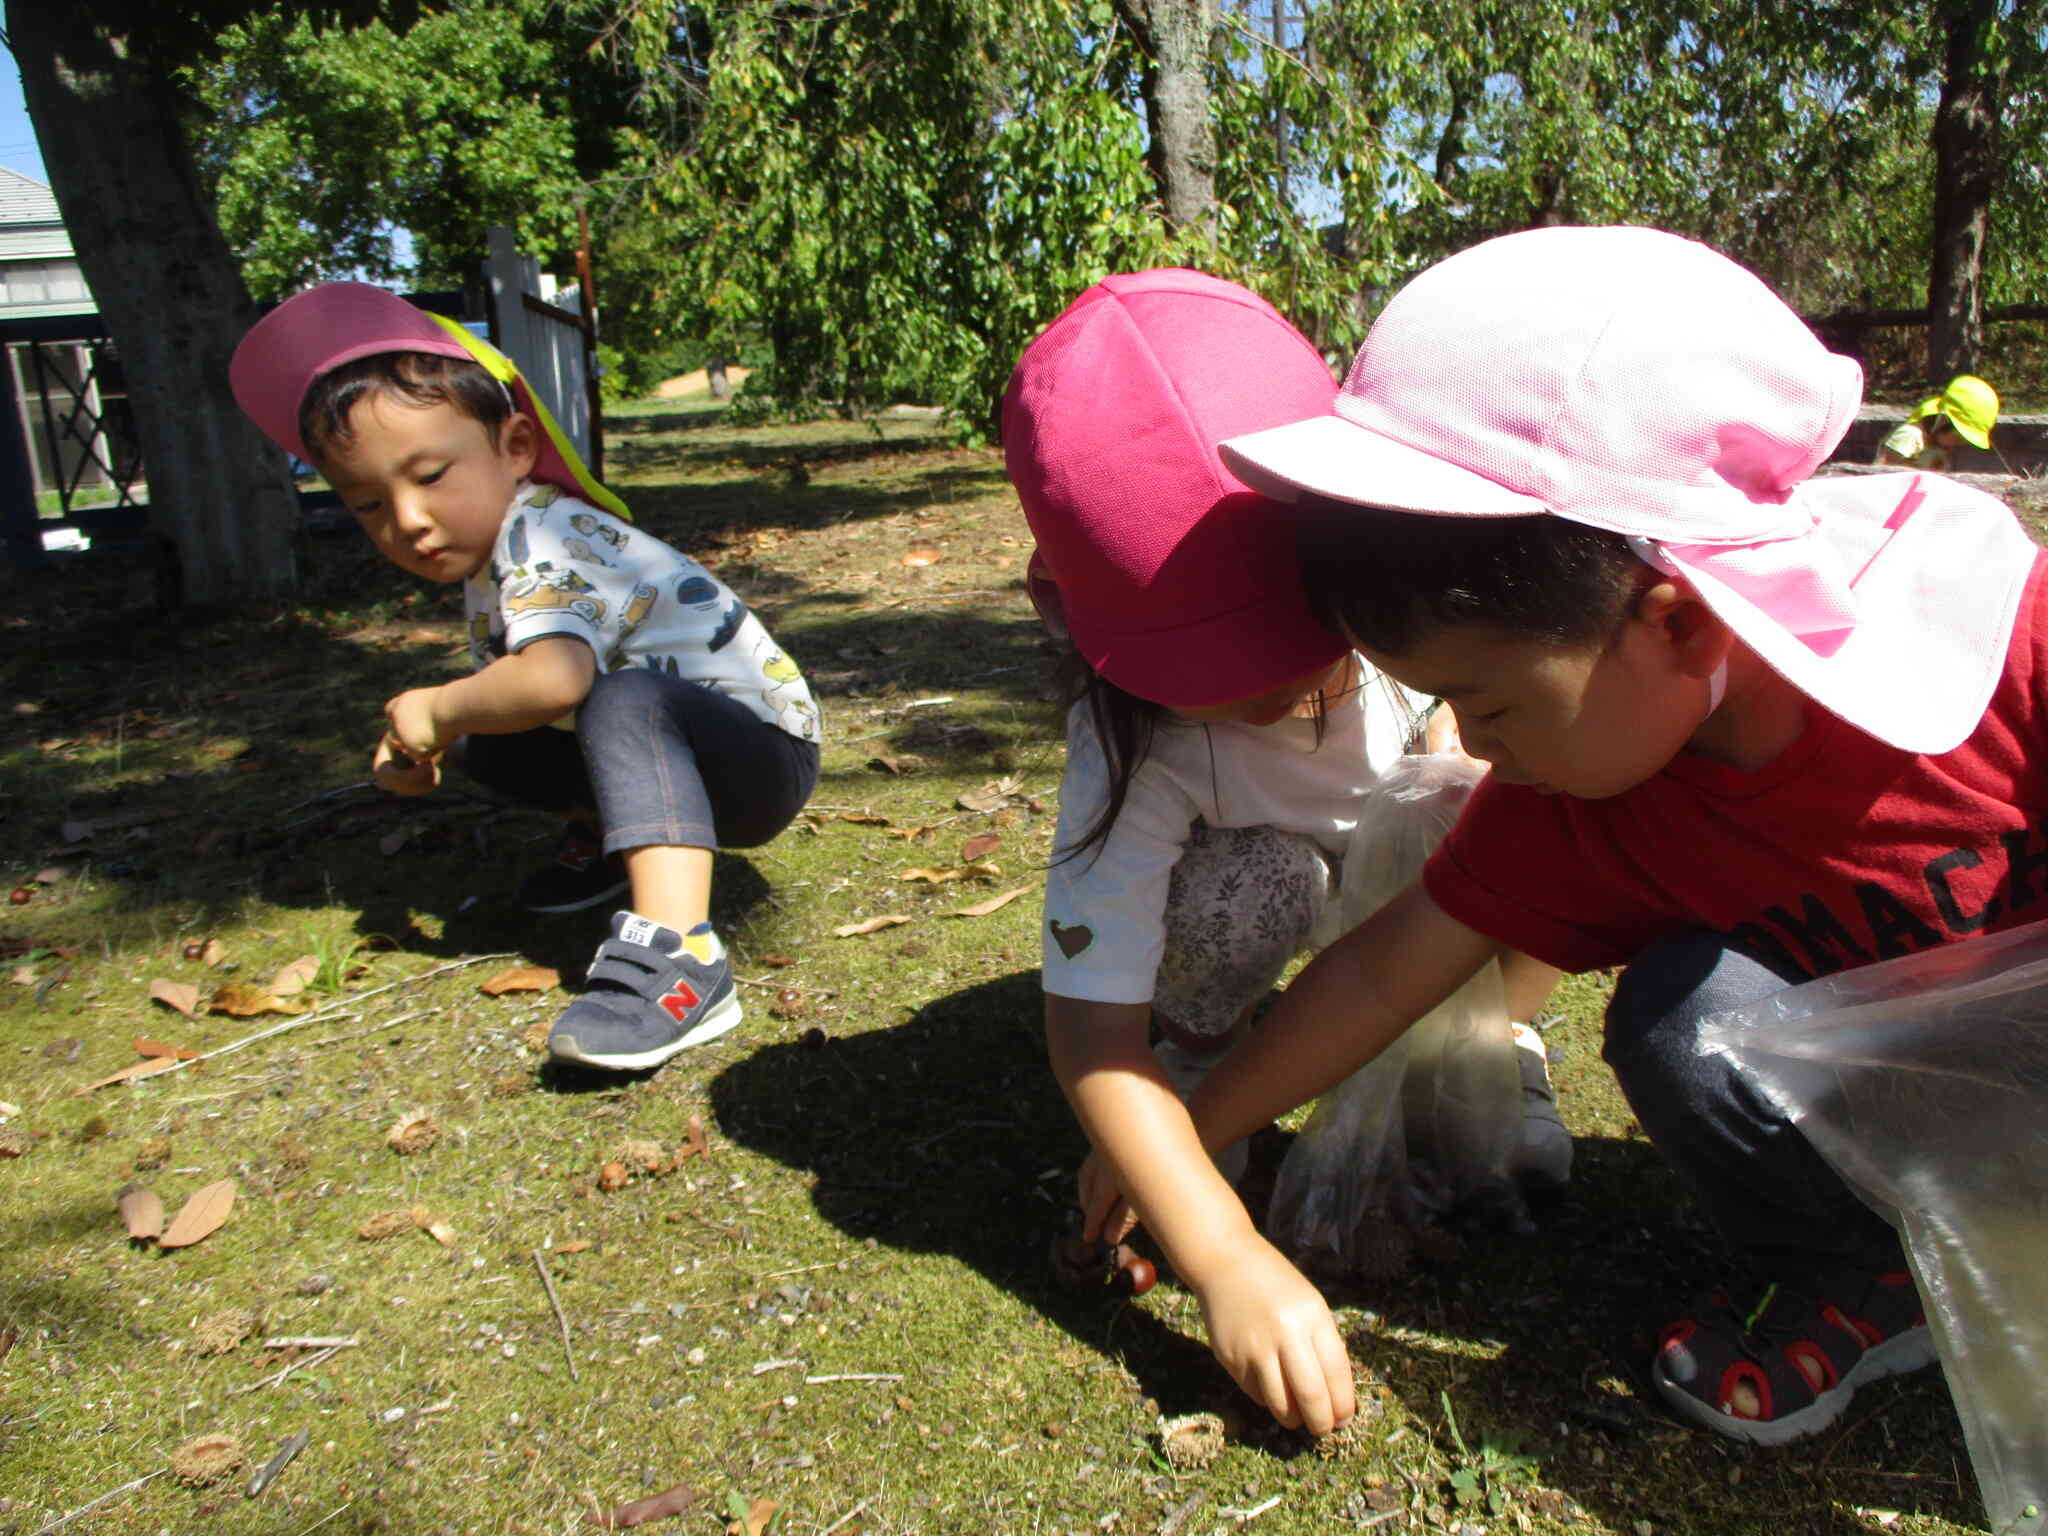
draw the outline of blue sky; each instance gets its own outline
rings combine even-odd
[[[47,184],[47,179],[33,127],[29,122],[22,96],[20,77],[11,55],[0,54],[0,165]]]

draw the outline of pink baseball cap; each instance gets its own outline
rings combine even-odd
[[[1007,467],[1038,545],[1033,564],[1043,610],[1051,603],[1080,655],[1103,677],[1136,696],[1172,708],[1194,708],[1251,697],[1329,666],[1346,652],[1345,642],[1313,619],[1302,587],[1289,517],[1227,473],[1216,454],[1221,439],[1329,410],[1335,385],[1319,353],[1271,305],[1245,288],[1192,270],[1156,269],[1104,279],[1081,294],[1024,350],[1007,388],[1001,419]]]
[[[1810,479],[1853,420],[1862,384],[1858,365],[1829,351],[1757,277],[1704,245],[1651,228],[1545,228],[1496,238],[1440,262],[1397,292],[1377,319],[1330,410],[1224,442],[1220,456],[1248,485],[1281,500],[1303,493],[1413,513],[1483,517],[1548,513],[1627,536],[1645,561],[1686,581],[1733,632],[1795,686],[1867,733],[1912,752],[1948,752],[1972,734],[1997,683],[2035,547],[1998,500],[1940,477],[1911,474]]]
[[[596,479],[511,360],[457,322],[420,309],[387,290],[363,283],[342,281],[316,285],[283,302],[253,326],[235,350],[230,367],[231,388],[240,407],[276,445],[297,458],[311,460],[299,432],[299,414],[309,387],[324,373],[362,357],[397,351],[420,352],[479,363],[505,386],[516,409],[535,418],[542,440],[532,479],[556,486],[630,521],[623,503]]]

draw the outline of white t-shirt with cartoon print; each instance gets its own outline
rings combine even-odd
[[[551,485],[526,483],[508,508],[490,559],[463,587],[472,659],[478,669],[547,635],[573,636],[591,647],[600,674],[626,667],[649,668],[714,689],[747,706],[757,717],[804,741],[820,741],[819,711],[800,671],[738,597],[700,564],[663,541]],[[573,712],[552,723],[573,730]]]
[[[1150,1003],[1165,944],[1165,912],[1170,878],[1198,819],[1215,828],[1266,826],[1312,838],[1334,860],[1344,855],[1362,796],[1419,733],[1432,700],[1411,692],[1357,658],[1363,684],[1329,703],[1319,743],[1314,720],[1294,716],[1265,727],[1231,723],[1202,725],[1167,716],[1160,720],[1107,838],[1071,859],[1061,858],[1096,822],[1108,800],[1108,769],[1084,699],[1070,711],[1054,857],[1044,896],[1042,987],[1051,995],[1107,1003]]]

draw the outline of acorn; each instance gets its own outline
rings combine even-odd
[[[28,904],[33,898],[33,890],[29,887],[24,885],[13,888],[10,897],[11,904],[19,906]]]
[[[197,961],[203,958],[205,950],[205,940],[193,940],[185,943],[182,951],[185,959],[191,961]]]
[[[1156,1268],[1150,1260],[1132,1251],[1127,1245],[1119,1244],[1113,1253],[1117,1267],[1112,1282],[1119,1294],[1129,1298],[1145,1294],[1157,1283]]]

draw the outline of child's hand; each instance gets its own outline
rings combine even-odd
[[[1204,1270],[1214,1279],[1198,1289],[1215,1355],[1243,1390],[1270,1410],[1281,1424],[1322,1436],[1348,1422],[1357,1410],[1351,1363],[1332,1316],[1317,1289],[1263,1238],[1254,1235]]]
[[[424,762],[437,758],[450,744],[442,735],[442,727],[435,708],[440,688],[419,688],[405,691],[388,700],[385,709],[389,729],[387,738],[410,757]]]
[[[1124,1199],[1113,1168],[1100,1152],[1092,1150],[1078,1172],[1078,1203],[1082,1214],[1081,1237],[1111,1245],[1122,1242],[1138,1224],[1135,1213]]]
[[[428,794],[438,785],[440,775],[439,758],[417,759],[407,753],[387,734],[380,741],[373,758],[371,777],[376,786],[391,793],[413,796]]]

